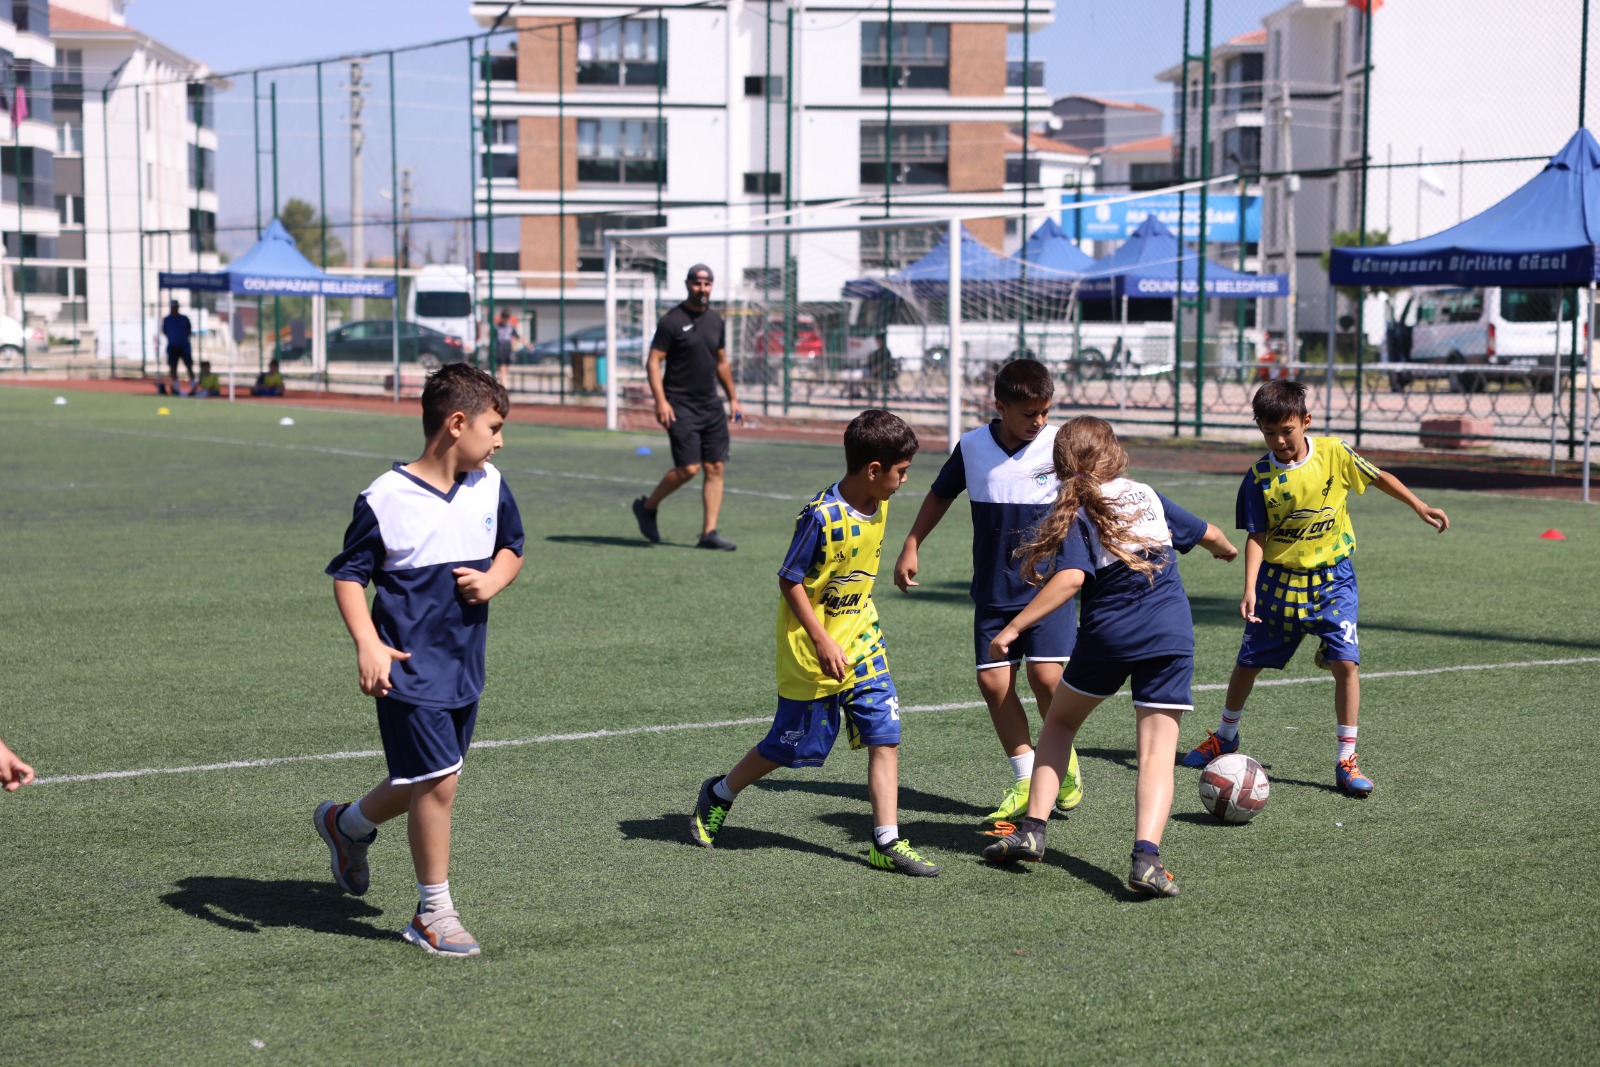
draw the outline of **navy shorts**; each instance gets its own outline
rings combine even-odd
[[[1138,706],[1181,711],[1193,710],[1191,686],[1194,668],[1193,655],[1169,655],[1129,661],[1077,658],[1068,663],[1061,684],[1080,694],[1104,699],[1115,695],[1131,677],[1133,702]]]
[[[976,666],[979,671],[1007,665],[1017,666],[1027,661],[1065,663],[1070,657],[1076,636],[1077,622],[1074,605],[1068,604],[1052,613],[1033,626],[1023,631],[1012,645],[1007,660],[993,660],[989,654],[990,643],[1020,610],[985,608],[976,609],[974,619],[974,635]]]
[[[1237,662],[1241,667],[1282,669],[1288,664],[1305,635],[1317,637],[1324,647],[1324,660],[1360,663],[1357,628],[1359,603],[1353,560],[1348,557],[1328,567],[1305,571],[1264,564],[1259,572],[1256,590],[1256,613],[1260,623],[1247,622]]]
[[[677,400],[669,397],[674,410],[674,422],[667,428],[674,467],[711,462],[726,462],[730,453],[730,439],[726,412],[720,401],[714,398],[705,404]]]
[[[459,771],[471,742],[478,710],[478,702],[454,710],[417,706],[389,697],[378,697],[376,701],[381,735],[391,784],[402,785],[444,776]]]
[[[767,735],[756,747],[759,755],[782,766],[792,768],[821,766],[837,738],[842,712],[852,748],[899,744],[901,737],[897,692],[890,675],[883,673],[838,694],[807,700],[780,697],[773,724]]]
[[[180,360],[192,375],[193,365],[191,350],[189,345],[175,345],[169,344],[166,350],[170,374],[176,378],[177,370]]]

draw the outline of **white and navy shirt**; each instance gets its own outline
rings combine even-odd
[[[1208,524],[1142,483],[1120,477],[1099,487],[1102,495],[1115,501],[1118,511],[1134,517],[1133,537],[1161,546],[1145,555],[1162,565],[1153,579],[1130,568],[1103,546],[1096,526],[1082,510],[1055,560],[1055,568],[1084,570],[1086,582],[1079,594],[1079,628],[1074,656],[1124,661],[1195,653],[1191,611],[1172,552],[1187,553],[1204,537]]]
[[[1058,427],[1048,425],[1032,440],[1009,452],[1001,443],[999,419],[964,434],[932,484],[931,492],[942,499],[955,500],[964,490],[969,496],[973,525],[973,576],[970,592],[977,607],[1010,610],[1026,607],[1037,590],[1022,578],[1021,563],[1013,554],[1050,510],[1059,489],[1051,458]]]
[[[454,569],[461,566],[486,571],[502,548],[523,555],[524,533],[518,508],[498,469],[486,463],[483,471],[465,473],[444,493],[395,464],[359,495],[341,553],[325,569],[334,579],[378,584],[371,612],[380,640],[412,657],[391,666],[391,698],[412,704],[438,708],[462,708],[478,700],[484,686],[487,604],[467,605],[458,593]]]

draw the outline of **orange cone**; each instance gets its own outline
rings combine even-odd
[[[1566,540],[1565,535],[1558,530],[1550,529],[1539,535],[1541,540],[1559,541]]]

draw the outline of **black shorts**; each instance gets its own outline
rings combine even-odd
[[[710,462],[726,462],[730,452],[730,439],[726,412],[720,400],[713,397],[708,403],[701,404],[669,398],[675,414],[674,422],[667,428],[674,467]]]
[[[170,372],[175,377],[180,360],[192,376],[193,372],[193,364],[191,350],[188,345],[169,345],[167,347],[167,360]]]

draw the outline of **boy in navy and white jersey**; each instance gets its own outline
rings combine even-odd
[[[501,430],[510,405],[505,388],[489,374],[465,364],[449,364],[430,376],[421,397],[426,446],[418,461],[395,465],[359,495],[342,551],[327,567],[342,617],[357,647],[359,688],[375,698],[389,776],[355,803],[322,802],[315,811],[315,827],[329,848],[334,878],[343,890],[360,896],[370,885],[367,852],[379,824],[406,813],[420,899],[417,912],[402,936],[435,955],[477,956],[479,945],[461,924],[449,893],[448,872],[452,808],[460,770],[471,740],[484,681],[487,602],[514,581],[521,569],[524,537],[519,510],[499,471],[487,462],[502,445]],[[365,592],[369,582],[377,586],[369,613]]]
[[[1128,886],[1146,895],[1175,896],[1178,888],[1159,860],[1159,844],[1173,799],[1175,750],[1181,712],[1192,709],[1194,637],[1190,610],[1174,557],[1200,544],[1220,560],[1231,561],[1238,553],[1220,529],[1190,514],[1146,485],[1124,477],[1128,458],[1107,422],[1088,416],[1072,419],[1057,436],[1052,462],[1062,487],[1057,503],[1023,551],[1024,574],[1033,581],[1051,575],[1030,603],[994,637],[992,654],[1004,656],[1023,631],[1076,596],[1080,602],[1078,641],[1040,735],[1034,792],[1026,816],[983,853],[991,862],[1037,861],[1044,855],[1045,825],[1051,810],[1048,793],[1065,767],[1072,742],[1090,712],[1130,680],[1136,717],[1138,772],[1135,802],[1135,839]]]
[[[1023,578],[1016,552],[1054,503],[1059,486],[1050,462],[1057,428],[1046,424],[1055,387],[1042,363],[1018,359],[1001,368],[994,381],[994,402],[999,418],[963,435],[926,495],[895,565],[894,582],[904,592],[917,585],[919,547],[964,490],[971,501],[973,572],[970,592],[974,605],[974,650],[977,679],[997,735],[1010,762],[1014,780],[986,821],[1012,821],[1027,811],[1035,756],[1027,714],[1016,692],[1017,670],[1023,666],[1043,718],[1073,649],[1077,619],[1067,607],[1042,618],[1025,632],[1005,658],[992,658],[989,643],[1011,617],[1031,600],[1036,590]],[[1073,752],[1055,800],[1063,813],[1079,805],[1083,797],[1077,759]]]

